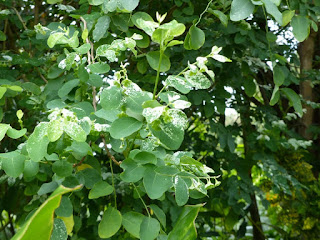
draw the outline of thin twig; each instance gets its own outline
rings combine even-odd
[[[73,164],[73,166],[74,168],[78,166],[82,165],[82,164],[84,161],[86,157],[85,155],[78,163]]]
[[[198,20],[195,25],[196,27],[200,22],[201,20],[203,15],[207,12],[209,7],[213,1],[214,0],[211,0],[207,5],[205,9],[200,15]]]
[[[39,68],[36,67],[36,69],[38,73],[42,80],[46,83],[48,83],[48,81],[41,73],[39,69]]]
[[[28,29],[25,24],[22,18],[21,17],[21,16],[15,7],[12,7],[12,8],[15,12],[18,18],[22,24],[25,30],[27,30]]]
[[[104,136],[101,136],[102,140],[104,144],[105,149],[110,160],[111,159],[116,165],[120,166],[121,162],[118,162],[115,158],[110,152],[108,148],[106,143],[105,138]]]
[[[139,198],[143,204],[146,210],[149,217],[151,217],[150,213],[147,206],[141,196],[137,188],[133,182],[132,184],[134,187],[137,193]]]

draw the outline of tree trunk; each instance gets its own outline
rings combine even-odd
[[[308,71],[312,69],[313,58],[315,50],[315,43],[316,33],[312,30],[309,37],[304,41],[299,44],[298,48],[298,52],[300,59],[300,71],[301,77],[305,77],[305,71]],[[312,133],[307,131],[313,122],[314,111],[312,107],[306,105],[302,105],[307,111],[303,116],[301,120],[301,125],[299,129],[299,133],[306,139],[312,139]],[[311,85],[311,80],[305,80],[300,83],[300,92],[304,100],[308,101],[313,101],[313,89]]]

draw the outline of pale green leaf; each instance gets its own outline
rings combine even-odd
[[[142,126],[142,122],[139,121],[134,118],[130,117],[121,117],[123,118],[116,119],[112,124],[110,130],[110,136],[116,139],[120,139],[129,136],[140,129]]]
[[[47,135],[50,142],[54,142],[58,140],[61,136],[63,133],[63,121],[62,121],[59,119],[55,120],[52,120],[48,125]]]
[[[281,25],[282,25],[282,15],[275,3],[274,3],[270,0],[261,0],[264,4],[266,8],[266,11],[275,18],[276,21]]]
[[[47,131],[48,123],[44,122],[41,122],[34,130],[34,132],[30,135],[28,140],[27,141],[27,151],[32,161],[38,162],[42,160],[47,153],[47,147],[49,143],[49,140],[47,136]]]
[[[118,109],[122,103],[122,98],[121,89],[115,86],[113,86],[103,90],[100,96],[100,102],[103,109],[107,110],[111,110]]]
[[[74,188],[68,188],[61,186],[53,192],[51,195],[33,214],[21,227],[17,234],[13,236],[12,240],[27,240],[36,239],[49,240],[53,229],[54,217],[54,210],[59,206],[62,195],[69,192],[79,189],[82,186],[78,186]]]
[[[8,124],[4,124],[0,123],[0,141],[3,139],[7,131],[10,127],[10,125]]]
[[[109,72],[110,68],[110,66],[106,63],[94,63],[89,65],[88,64],[88,69],[93,73],[101,74]]]
[[[282,88],[281,91],[286,95],[289,100],[291,104],[294,108],[296,112],[300,114],[301,117],[303,114],[302,106],[300,96],[293,90],[289,88]]]
[[[99,18],[95,26],[95,29],[93,31],[93,40],[98,41],[105,35],[109,27],[111,20],[109,16],[103,16]]]
[[[307,17],[303,16],[295,16],[292,18],[291,25],[293,29],[293,33],[296,39],[300,42],[304,41],[309,35],[310,31],[310,21]]]
[[[63,125],[64,132],[68,135],[73,139],[76,141],[81,142],[82,142],[86,141],[87,135],[86,133],[77,123],[69,121],[65,121]]]
[[[19,176],[23,171],[24,170],[25,158],[26,160],[25,156],[16,151],[13,152],[3,153],[0,154],[0,160],[2,163],[2,168],[8,176],[15,178]]]
[[[231,6],[230,19],[233,21],[238,21],[244,19],[248,17],[252,14],[254,10],[254,6],[250,0],[233,0]]]
[[[182,177],[178,176],[177,175],[174,179],[175,197],[176,202],[178,206],[182,206],[186,204],[189,198],[189,192],[188,187],[186,183]]]

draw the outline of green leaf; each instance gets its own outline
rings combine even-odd
[[[148,62],[152,69],[156,70],[157,71],[159,67],[160,56],[160,52],[158,51],[150,51],[152,52],[148,52],[146,56]],[[161,62],[160,67],[160,72],[165,72],[169,70],[171,66],[170,59],[163,53]]]
[[[176,109],[185,109],[190,107],[191,105],[191,103],[187,101],[183,100],[177,100],[172,103],[172,107]]]
[[[176,168],[167,166],[159,167],[155,168],[150,166],[147,166],[144,174],[143,181],[144,186],[148,195],[151,199],[155,199],[159,198],[173,185],[172,178],[177,172],[178,172]]]
[[[144,12],[136,12],[132,17],[131,19],[135,26],[144,31],[151,37],[154,31],[159,25],[158,23],[154,22],[152,17],[148,14]]]
[[[189,240],[193,240],[197,238],[197,234],[194,222],[202,205],[195,205],[191,206],[185,206],[182,211],[173,229],[169,234],[167,240],[174,240],[178,239]]]
[[[99,18],[95,26],[95,29],[93,31],[93,40],[95,41],[99,41],[106,33],[109,27],[111,20],[109,16],[103,16]]]
[[[255,7],[250,0],[233,0],[231,6],[230,19],[233,21],[239,21],[248,17],[253,13]]]
[[[276,65],[273,70],[273,76],[275,85],[280,87],[284,82],[285,80],[285,75],[282,70],[278,65]]]
[[[54,222],[52,234],[50,240],[67,240],[68,236],[68,235],[67,231],[66,226],[63,220],[55,217]]]
[[[196,50],[203,46],[203,45],[205,41],[205,35],[203,31],[199,28],[193,25],[194,26],[191,26],[188,33],[189,37],[190,38],[185,40],[185,41],[188,40],[189,42],[190,49]]]
[[[30,135],[28,140],[27,141],[27,151],[32,161],[38,162],[42,160],[47,153],[47,147],[49,143],[49,140],[47,136],[47,131],[48,123],[44,122],[41,122],[34,130],[34,132]]]
[[[83,157],[88,155],[92,155],[92,150],[90,146],[87,142],[79,142],[73,141],[75,142],[72,142],[71,146],[66,148],[65,150],[68,151],[70,151],[75,158],[80,160]]]
[[[140,239],[143,240],[153,240],[159,235],[160,229],[160,224],[156,219],[149,217],[145,217],[142,222],[140,228]]]
[[[137,162],[139,164],[145,164],[149,163],[154,164],[156,165],[157,161],[157,157],[152,153],[145,151],[143,151],[138,153],[134,156],[133,160]]]
[[[100,5],[105,1],[103,0],[90,0],[88,1],[90,5],[96,6]]]
[[[91,85],[99,88],[102,87],[103,83],[103,80],[100,75],[94,74],[89,74],[89,78],[88,81]]]
[[[176,176],[174,180],[175,195],[175,199],[178,206],[182,206],[186,204],[189,198],[189,194],[188,187],[184,180],[180,176]]]
[[[126,231],[130,233],[132,235],[137,238],[140,238],[139,231],[140,233],[140,226],[145,217],[145,216],[140,213],[134,212],[128,212],[124,214],[122,220],[122,224]]]
[[[167,85],[173,87],[177,90],[184,94],[185,94],[189,93],[192,88],[192,86],[188,83],[184,77],[171,75],[170,76],[169,75],[165,81],[165,85]]]
[[[147,92],[139,91],[137,92],[133,92],[126,96],[126,106],[132,111],[139,114],[142,114],[143,108],[142,109],[142,104],[146,101],[151,100],[152,98]]]
[[[91,45],[88,43],[86,43],[84,44],[79,47],[74,49],[77,53],[81,54],[85,54],[91,49]]]
[[[74,79],[72,80],[71,80],[67,82],[59,89],[58,94],[60,98],[63,98],[69,94],[72,90],[74,88],[78,86],[80,81],[79,79]]]
[[[161,117],[162,114],[165,110],[165,106],[158,106],[160,107],[149,108],[145,108],[142,113],[142,114],[145,118],[147,122],[148,123],[150,124]]]
[[[121,179],[126,182],[136,182],[140,180],[143,176],[145,171],[145,167],[137,164],[136,162],[129,158],[122,161],[120,167],[125,171],[120,174]]]
[[[119,2],[122,8],[123,8],[130,12],[134,10],[138,5],[139,4],[139,0],[129,0],[131,1],[123,0],[119,0]]]
[[[61,0],[47,0],[47,3],[50,4],[55,4],[63,1]]]
[[[63,133],[63,121],[62,123],[61,119],[57,119],[59,120],[53,120],[48,124],[47,135],[50,142],[54,142],[58,140],[61,136]]]
[[[279,101],[280,95],[279,87],[276,85],[273,91],[270,101],[270,106],[273,106],[274,105]]]
[[[142,126],[142,122],[139,121],[134,118],[130,117],[121,117],[123,118],[116,119],[112,124],[110,130],[110,136],[116,139],[120,139],[129,136],[140,129]]]
[[[80,142],[85,142],[87,137],[87,135],[86,133],[77,123],[69,121],[65,121],[63,125],[64,132],[68,135],[74,140]]]
[[[63,196],[60,203],[59,207],[55,210],[56,215],[62,217],[68,217],[72,215],[73,213],[73,206],[71,200],[70,201],[69,197]]]
[[[184,73],[184,75],[189,85],[190,85],[196,88],[197,89],[206,89],[210,87],[211,85],[211,81],[202,73],[198,72],[195,74],[190,71],[188,71]]]
[[[261,0],[264,4],[266,8],[266,11],[275,18],[276,21],[281,25],[282,25],[282,15],[280,11],[279,11],[277,6],[270,0]]]
[[[207,11],[211,13],[214,15],[219,18],[219,19],[224,26],[227,27],[228,23],[228,17],[222,12],[218,10],[214,10],[210,9]]]
[[[292,18],[291,25],[293,29],[293,33],[296,39],[300,42],[304,41],[309,35],[310,31],[310,21],[307,17],[303,16],[295,16]]]
[[[59,68],[57,64],[55,64],[51,66],[48,70],[48,76],[47,74],[48,79],[54,79],[60,76],[65,70],[60,68]]]
[[[109,238],[113,236],[113,235],[117,233],[121,226],[122,221],[122,217],[120,212],[116,209],[112,207],[108,207],[108,208],[104,213],[101,222],[99,223],[98,230],[99,237],[104,238]]]
[[[253,79],[251,78],[246,78],[245,77],[244,82],[245,93],[250,97],[254,96],[254,95],[256,92],[256,85]]]
[[[0,122],[0,141],[3,139],[7,131],[10,127],[10,125],[8,124],[1,124]]]
[[[106,63],[94,63],[89,65],[88,64],[88,69],[93,73],[101,74],[109,72],[110,68],[110,66]]]
[[[166,216],[162,209],[157,206],[158,205],[152,204],[148,207],[150,207],[160,222],[163,227],[166,228]]]
[[[295,14],[295,10],[285,10],[282,14],[282,25],[283,27],[287,25],[291,20]]]
[[[51,195],[33,214],[21,227],[19,231],[14,236],[11,240],[23,240],[36,239],[49,240],[53,229],[54,217],[54,210],[59,206],[62,195],[69,192],[79,189],[82,186],[78,186],[74,188],[68,188],[61,186],[53,192]]]
[[[15,178],[19,176],[23,171],[24,170],[25,158],[26,160],[25,156],[16,151],[13,152],[3,153],[0,154],[0,160],[2,163],[2,168],[8,176]]]
[[[32,161],[28,159],[29,160],[26,160],[24,164],[24,168],[23,173],[25,177],[32,177],[36,175],[39,171],[39,163],[37,162]]]
[[[296,112],[300,114],[301,117],[303,114],[302,106],[300,96],[293,90],[289,88],[282,88],[281,90],[288,98],[290,102],[293,106]]]
[[[84,168],[86,169],[82,170],[76,174],[77,178],[80,179],[84,180],[84,184],[86,188],[91,189],[96,183],[101,181],[101,176],[99,172],[95,169],[91,168]]]
[[[110,195],[113,191],[113,187],[111,185],[104,181],[99,181],[101,182],[96,183],[90,191],[89,194],[88,198],[90,199],[94,199],[105,196]]]
[[[58,175],[58,176],[62,177],[66,177],[71,175],[73,171],[73,167],[72,163],[69,162],[65,160],[57,160],[59,161],[55,161],[52,166],[52,171]]]
[[[6,41],[7,38],[3,31],[0,30],[0,41]]]
[[[170,123],[164,123],[163,121],[157,122],[157,119],[150,127],[150,129],[155,137],[157,137],[163,145],[167,148],[171,150],[177,150],[180,146],[184,138],[184,131],[181,129],[176,127],[176,126],[169,122]]]
[[[51,48],[52,48],[62,39],[66,42],[67,42],[67,38],[66,38],[64,33],[62,32],[58,32],[51,34],[48,39],[47,41],[47,45]]]
[[[113,86],[103,90],[100,96],[100,102],[103,109],[108,110],[118,109],[122,103],[122,98],[121,89],[115,86]]]
[[[7,90],[7,88],[5,87],[1,87],[0,85],[0,100],[2,98]]]
[[[52,192],[58,188],[58,183],[54,181],[51,182],[42,184],[40,188],[37,193],[38,195],[42,195]]]

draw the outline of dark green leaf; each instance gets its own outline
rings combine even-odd
[[[122,217],[120,212],[116,209],[112,207],[108,207],[108,208],[104,213],[101,222],[99,223],[98,230],[99,237],[104,238],[109,238],[113,236],[113,235],[117,233],[121,226],[122,221]]]
[[[148,52],[146,56],[148,62],[151,67],[152,68],[157,71],[159,69],[160,53],[159,51],[150,51],[152,52]],[[171,66],[170,59],[163,53],[160,66],[160,72],[165,72],[169,70]]]
[[[154,240],[159,234],[160,230],[160,226],[159,222],[155,219],[150,217],[145,217],[142,222],[140,228],[140,239],[143,240]]]
[[[94,199],[105,196],[110,195],[113,191],[113,187],[111,185],[104,181],[99,181],[101,182],[96,183],[90,191],[89,194],[88,198],[90,199]]]

